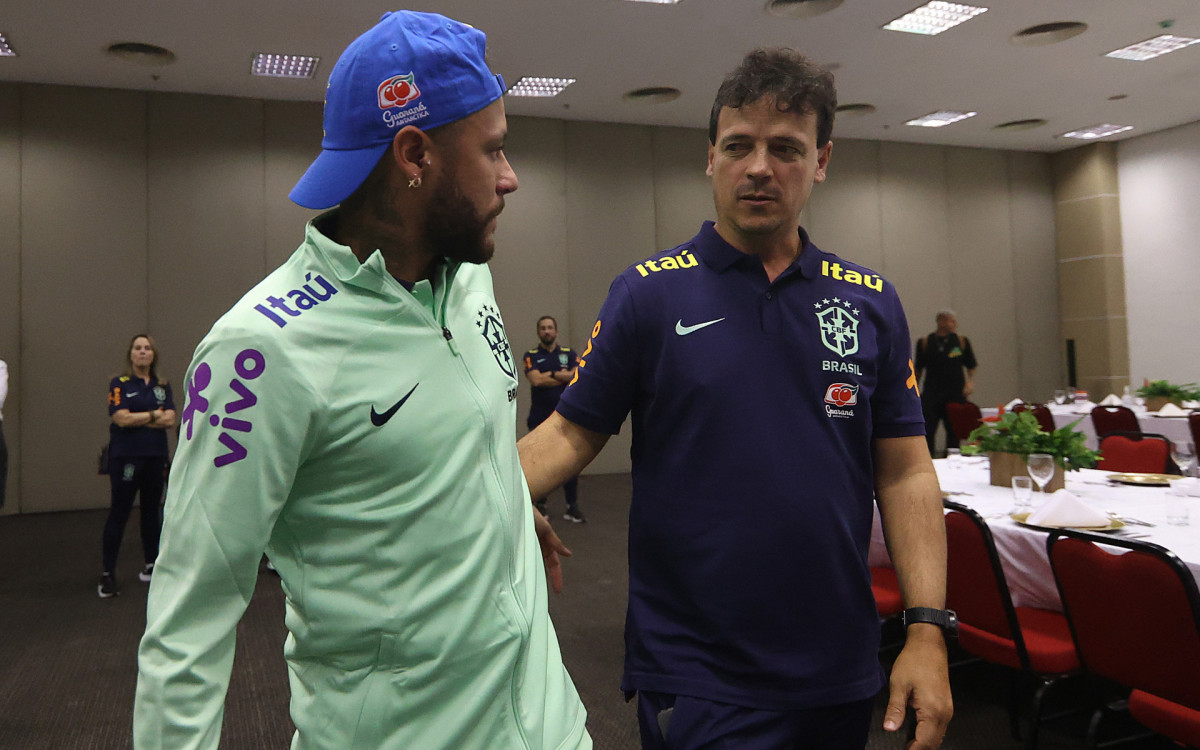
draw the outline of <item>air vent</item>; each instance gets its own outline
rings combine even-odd
[[[1018,32],[1011,37],[1012,43],[1030,46],[1043,46],[1058,43],[1082,34],[1088,29],[1087,24],[1080,22],[1052,22],[1029,27]]]
[[[876,107],[868,103],[851,103],[838,106],[836,109],[837,114],[844,116],[863,116],[876,112]]]
[[[111,55],[125,61],[148,67],[159,67],[171,64],[175,59],[174,53],[165,48],[150,44],[134,42],[124,42],[111,45],[106,50]]]
[[[681,90],[671,87],[648,87],[628,91],[622,97],[627,101],[635,102],[662,103],[673,101],[677,99],[681,96]]]
[[[1014,132],[1012,131],[1023,131],[1033,129],[1047,124],[1047,120],[1038,118],[1030,118],[1011,121],[999,124],[993,127],[994,130]]]
[[[777,17],[792,18],[810,18],[827,12],[841,5],[844,0],[768,0],[765,8],[766,12]]]

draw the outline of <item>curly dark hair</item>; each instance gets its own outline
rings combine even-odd
[[[727,76],[720,86],[710,113],[709,130],[710,143],[715,145],[719,112],[725,107],[738,108],[755,102],[765,97],[773,97],[780,111],[817,115],[817,148],[822,147],[830,140],[837,102],[834,78],[830,71],[793,49],[782,47],[756,49],[745,56],[740,65]]]

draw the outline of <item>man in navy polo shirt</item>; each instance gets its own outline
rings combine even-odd
[[[877,654],[880,633],[866,560],[875,501],[907,605],[913,608],[905,647],[893,665],[884,729],[898,730],[910,705],[917,716],[913,749],[938,748],[952,711],[943,632],[919,617],[950,621],[944,607],[945,539],[938,485],[926,445],[905,317],[894,287],[871,270],[818,249],[798,223],[812,187],[826,178],[836,97],[832,76],[791,49],[756,50],[722,83],[711,112],[707,174],[712,178],[717,221],[705,223],[694,239],[632,266],[615,279],[579,363],[578,373],[552,416],[518,445],[534,499],[586,466],[631,411],[633,435],[629,589],[623,690],[638,694],[642,747],[858,750],[866,745],[874,697],[885,682]],[[543,552],[554,579],[561,542],[543,528]]]
[[[543,316],[535,323],[540,345],[528,351],[524,358],[524,373],[531,386],[531,407],[527,422],[528,429],[532,430],[552,414],[566,386],[575,376],[577,361],[576,353],[569,348],[559,345],[557,341],[558,332],[556,319],[551,316]],[[563,487],[567,508],[563,518],[574,523],[585,523],[586,519],[578,505],[578,477],[573,477],[564,483]],[[535,504],[542,515],[548,517],[545,498],[540,498]]]

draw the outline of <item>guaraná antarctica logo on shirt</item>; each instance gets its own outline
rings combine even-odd
[[[507,338],[504,326],[499,314],[495,307],[485,304],[478,310],[476,324],[492,352],[495,360],[502,372],[511,378],[515,379],[515,367],[510,344]]]
[[[382,82],[377,89],[378,106],[383,112],[383,120],[388,127],[397,128],[424,117],[428,111],[423,102],[410,109],[407,105],[421,97],[421,93],[415,80],[415,73],[394,76]]]
[[[223,429],[217,439],[228,451],[212,460],[214,465],[219,468],[243,460],[249,454],[234,433],[250,433],[253,426],[247,415],[221,417],[216,410],[217,405],[202,393],[212,384],[212,368],[205,362],[200,362],[187,386],[187,397],[181,420],[181,427],[185,428],[182,437],[190,442],[197,427],[203,428],[203,422],[197,422],[197,416],[213,411],[207,419],[209,426]],[[238,377],[230,380],[229,387],[237,397],[221,405],[225,414],[236,414],[257,405],[257,396],[245,381],[253,381],[262,376],[266,368],[265,356],[257,349],[245,349],[238,353],[233,362],[233,369]]]
[[[827,389],[824,399],[827,416],[831,418],[845,418],[854,416],[854,410],[850,408],[858,404],[858,398],[859,386],[854,384],[839,382],[830,385]]]
[[[814,304],[819,325],[821,342],[828,349],[844,358],[859,351],[858,330],[859,322],[857,316],[859,312],[849,300],[842,300],[835,297]]]

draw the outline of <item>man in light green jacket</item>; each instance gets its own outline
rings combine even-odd
[[[285,588],[294,749],[351,750],[574,750],[591,748],[582,705],[563,664],[547,608],[547,589],[531,504],[515,448],[517,368],[487,270],[496,218],[518,182],[504,155],[503,82],[486,68],[483,33],[437,14],[396,12],[351,44],[332,72],[326,98],[324,150],[290,194],[300,206],[332,210],[313,219],[298,250],[219,320],[197,349],[187,376],[179,446],[166,503],[163,545],[152,579],[134,715],[134,743],[139,750],[217,748],[233,656],[236,626],[253,593],[260,557],[266,549]]]

